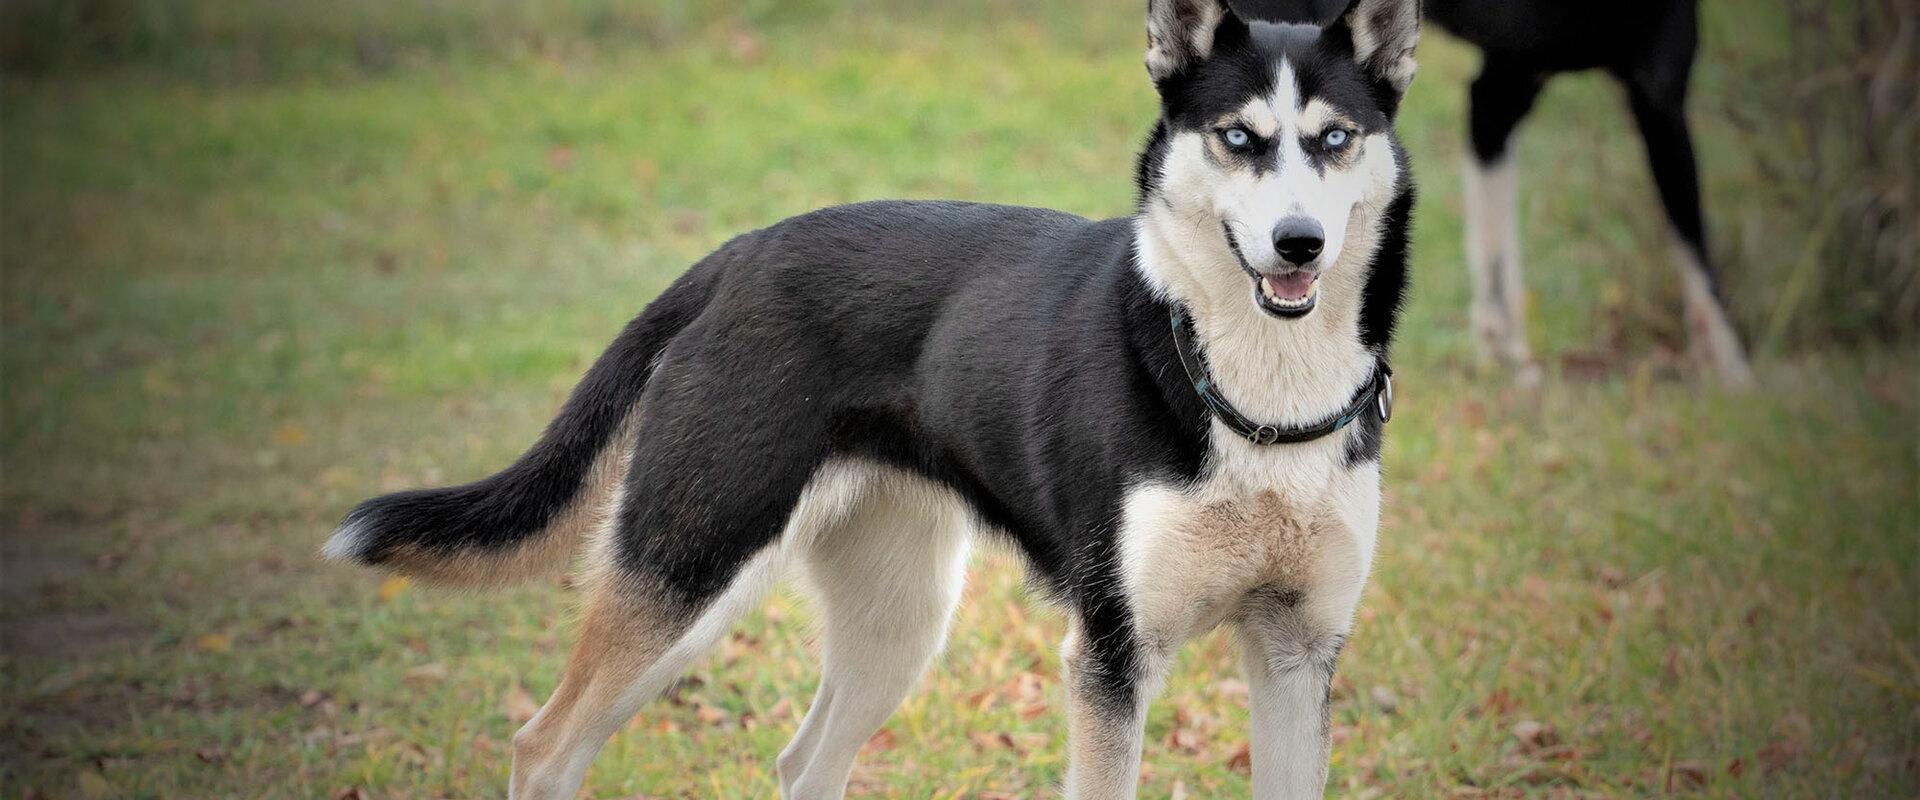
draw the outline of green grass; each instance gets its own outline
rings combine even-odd
[[[572,631],[571,594],[559,581],[480,596],[386,585],[374,574],[318,564],[313,551],[350,503],[381,490],[479,477],[529,442],[600,347],[688,263],[733,233],[824,204],[880,197],[963,197],[1115,216],[1130,209],[1130,159],[1153,107],[1139,63],[1137,17],[1082,2],[1012,25],[926,7],[688,22],[668,41],[592,39],[534,51],[434,52],[375,75],[328,67],[228,80],[153,62],[7,77],[0,91],[0,245],[5,267],[0,312],[0,645],[0,797],[322,796],[352,786],[373,797],[501,795],[517,688],[541,699],[555,684]],[[1920,421],[1914,348],[1761,354],[1761,390],[1730,397],[1674,375],[1661,351],[1668,282],[1663,247],[1638,146],[1609,85],[1585,76],[1554,84],[1523,138],[1534,338],[1545,354],[1602,351],[1608,371],[1523,394],[1469,368],[1457,179],[1470,51],[1434,35],[1401,124],[1421,182],[1412,299],[1397,353],[1401,410],[1389,433],[1381,553],[1335,692],[1334,790],[1350,796],[1909,797],[1920,791]],[[893,797],[1043,796],[1064,772],[1057,612],[1026,593],[1015,558],[982,555],[948,653],[861,759],[856,794]],[[592,797],[767,797],[772,764],[818,680],[805,600],[782,594],[604,751],[589,778]],[[1220,634],[1190,645],[1151,720],[1144,795],[1232,796],[1248,788],[1232,757],[1247,735],[1231,645]],[[1724,123],[1703,121],[1709,203],[1736,210],[1752,181]],[[1527,745],[1512,733],[1523,721],[1551,725],[1553,744]],[[1711,64],[1701,70],[1707,97],[1738,77]]]

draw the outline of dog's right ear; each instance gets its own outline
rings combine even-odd
[[[1147,19],[1148,44],[1145,61],[1150,76],[1157,83],[1187,69],[1210,56],[1223,30],[1241,29],[1245,27],[1223,0],[1149,0]]]
[[[1325,29],[1323,37],[1346,44],[1359,64],[1388,96],[1390,115],[1412,80],[1416,69],[1414,50],[1418,42],[1423,0],[1350,0],[1346,9],[1333,24]]]

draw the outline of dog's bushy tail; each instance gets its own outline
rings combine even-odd
[[[366,500],[349,512],[322,550],[329,559],[375,566],[433,582],[477,586],[497,585],[537,575],[565,562],[589,531],[601,524],[622,483],[633,440],[638,402],[661,350],[704,308],[710,283],[698,268],[682,278],[630,322],[586,374],[539,440],[512,465],[492,476],[461,486],[405,491]]]

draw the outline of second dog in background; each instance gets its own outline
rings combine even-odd
[[[1697,40],[1697,0],[1650,0],[1618,5],[1569,4],[1545,0],[1424,0],[1424,16],[1448,31],[1482,49],[1482,69],[1470,86],[1469,156],[1466,171],[1466,251],[1474,288],[1471,321],[1476,342],[1485,358],[1510,368],[1522,383],[1536,382],[1542,374],[1526,337],[1524,288],[1517,216],[1517,169],[1509,147],[1513,135],[1550,78],[1559,73],[1603,69],[1624,87],[1668,219],[1684,301],[1690,358],[1732,388],[1747,387],[1753,380],[1743,345],[1725,310],[1718,272],[1708,244],[1695,156],[1685,108]],[[1295,21],[1328,20],[1345,8],[1343,0],[1237,0],[1236,6],[1253,18]]]

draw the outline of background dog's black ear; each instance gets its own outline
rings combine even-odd
[[[1352,0],[1341,15],[1326,30],[1324,36],[1348,43],[1355,59],[1376,83],[1391,91],[1394,106],[1412,81],[1416,68],[1414,50],[1418,40],[1421,15],[1421,0]]]
[[[1149,0],[1147,19],[1148,44],[1145,60],[1150,76],[1157,82],[1174,75],[1209,56],[1220,41],[1236,32],[1244,32],[1245,25],[1222,0]]]

